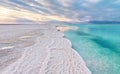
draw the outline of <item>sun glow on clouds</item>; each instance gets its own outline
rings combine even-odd
[[[53,16],[49,15],[44,15],[40,14],[30,11],[23,9],[19,9],[19,11],[15,10],[12,10],[8,8],[2,7],[0,7],[0,17],[1,15],[0,19],[0,23],[18,23],[16,22],[17,18],[22,18],[37,22],[42,21],[43,22],[47,22],[51,20],[61,21],[72,22],[72,19],[71,19],[64,17],[59,16],[55,16],[51,15]]]
[[[0,7],[0,23],[13,23],[14,22],[14,18],[11,17],[11,14],[12,10],[7,9],[3,7]]]

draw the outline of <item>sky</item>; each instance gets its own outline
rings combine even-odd
[[[120,0],[1,0],[0,3],[0,24],[3,23],[17,23],[36,22],[52,22],[56,21],[61,22],[67,22],[71,23],[78,22],[97,21],[120,21]]]

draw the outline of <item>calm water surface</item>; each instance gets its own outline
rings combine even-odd
[[[66,37],[71,40],[72,44],[73,44],[73,48],[76,49],[76,50],[83,58],[87,65],[90,70],[91,70],[92,74],[120,74],[120,24],[101,24],[103,25],[99,24],[79,24],[77,25],[72,25],[74,26],[78,26],[79,28],[79,29],[75,31],[71,30],[67,31],[65,34]]]

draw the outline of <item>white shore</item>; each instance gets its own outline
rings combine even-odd
[[[0,66],[0,74],[91,74],[90,70],[87,67],[85,63],[81,57],[75,50],[70,47],[72,47],[71,43],[68,39],[64,38],[63,39],[64,34],[56,29],[56,27],[51,25],[32,25],[32,28],[31,25],[13,26],[11,25],[10,27],[6,26],[0,26]]]
[[[79,28],[75,26],[57,26],[57,30],[62,31],[60,32],[64,32],[68,30],[77,30]]]

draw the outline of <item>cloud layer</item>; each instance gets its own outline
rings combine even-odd
[[[24,19],[25,20],[33,21],[38,22],[48,22],[52,21],[67,22],[80,22],[94,20],[106,20],[111,21],[109,20],[115,21],[119,21],[120,19],[120,8],[119,10],[120,4],[120,0],[3,0],[1,1],[0,2],[0,23],[15,23]]]

